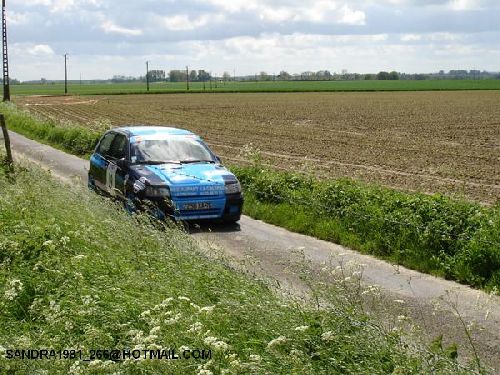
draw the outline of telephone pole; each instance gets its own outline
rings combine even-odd
[[[7,41],[7,34],[6,15],[5,10],[6,4],[5,0],[2,0],[2,27],[3,59],[3,90],[4,88],[3,97],[3,101],[10,101],[10,89],[9,74],[8,64]]]
[[[191,90],[190,89],[189,84],[189,70],[187,65],[186,67],[186,79],[187,91]]]
[[[149,93],[150,88],[149,79],[149,61],[146,61],[146,80],[147,90]]]
[[[64,61],[65,77],[65,94],[69,93],[68,92],[67,81],[67,58],[68,54],[66,54],[68,53],[64,54]]]

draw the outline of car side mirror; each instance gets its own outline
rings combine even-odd
[[[128,167],[129,165],[129,161],[124,158],[120,159],[119,158],[116,162],[116,164],[119,168],[124,169]]]
[[[220,157],[216,155],[215,157],[216,161],[220,164],[222,164],[222,161]]]

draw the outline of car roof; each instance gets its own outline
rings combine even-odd
[[[165,126],[147,126],[140,125],[136,126],[122,126],[111,130],[118,131],[125,133],[129,136],[142,136],[158,134],[173,135],[196,135],[188,130]]]

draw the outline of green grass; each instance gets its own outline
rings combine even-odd
[[[441,276],[486,289],[500,288],[500,205],[487,208],[475,203],[451,199],[441,195],[429,195],[402,192],[357,182],[348,179],[320,181],[291,173],[254,167],[233,168],[245,189],[246,195],[245,214],[287,228],[294,231],[341,244],[417,270]]]
[[[379,374],[466,373],[455,362],[446,358],[442,350],[433,353],[404,334],[404,325],[395,325],[390,331],[361,312],[354,299],[340,283],[324,290],[325,306],[321,309],[277,296],[265,285],[234,270],[223,261],[210,258],[183,232],[176,228],[153,226],[147,217],[128,215],[121,207],[82,188],[64,186],[37,168],[27,169],[17,163],[15,180],[0,173],[0,338],[0,353],[10,349],[81,349],[86,357],[92,349],[148,349],[189,347],[212,350],[212,360],[149,360],[117,362],[101,360],[86,362],[71,360],[10,360],[0,355],[1,373],[48,373],[52,374],[101,373],[237,374],[244,373],[300,374],[353,373]]]
[[[92,153],[102,133],[93,130],[67,123],[62,124],[58,122],[43,120],[37,118],[27,112],[19,111],[13,103],[0,103],[0,113],[4,114],[8,128],[30,138],[40,141],[72,154],[85,157]]]
[[[350,180],[326,181],[321,182],[288,173],[254,167],[234,168],[246,191],[245,214],[293,230],[360,250],[414,269],[466,283],[475,287],[489,289],[500,288],[500,206],[486,208],[474,203],[455,200],[439,195],[433,196],[401,192],[391,189],[357,183]],[[1,104],[0,111],[5,114],[9,128],[27,136],[47,143],[77,155],[89,155],[101,133],[74,125],[41,121],[9,104]]]
[[[201,82],[190,82],[190,92],[276,92],[355,91],[418,91],[451,90],[500,90],[500,80],[433,80],[411,81],[406,80],[396,81],[275,81],[241,82],[212,83],[211,90],[209,83],[205,83],[205,90]],[[146,93],[146,83],[77,84],[70,83],[68,93],[85,95]],[[64,84],[27,84],[11,85],[11,91],[13,95],[64,95]],[[185,83],[181,82],[175,83],[166,83],[152,83],[150,87],[150,93],[178,93],[187,92]]]

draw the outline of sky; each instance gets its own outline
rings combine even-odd
[[[192,69],[204,69],[220,76],[225,71],[239,75],[255,74],[262,71],[277,75],[282,69],[291,73],[322,70],[373,73],[383,70],[413,73],[434,72],[453,69],[473,69],[500,71],[500,0],[494,0],[274,0],[145,0],[139,1],[119,0],[7,0],[10,77],[22,80],[45,79],[62,79],[64,75],[64,54],[68,53],[68,79],[106,79],[115,75],[138,76],[144,74],[146,61],[150,62],[150,69],[183,69],[187,65]]]

